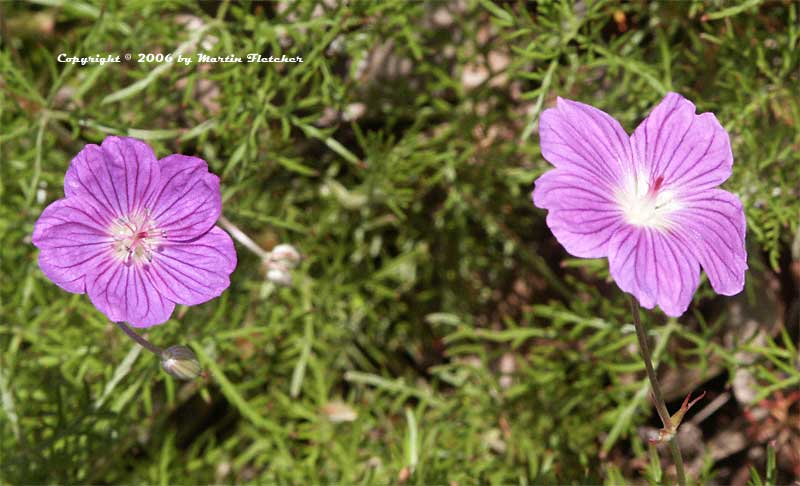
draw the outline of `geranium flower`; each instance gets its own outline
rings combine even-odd
[[[611,275],[621,289],[634,295],[643,307],[650,309],[657,305],[668,315],[677,317],[686,311],[699,284],[700,267],[704,269],[715,291],[726,296],[738,293],[743,289],[746,264],[744,212],[738,197],[717,187],[731,175],[733,159],[728,135],[712,113],[695,114],[695,105],[676,93],[669,93],[629,137],[618,122],[606,113],[588,105],[558,98],[557,107],[547,110],[541,115],[539,132],[543,157],[556,167],[537,179],[533,193],[534,205],[548,210],[547,223],[557,239],[571,255],[587,258],[608,257]]]
[[[87,293],[93,304],[113,322],[127,322],[136,327],[147,327],[163,323],[169,319],[176,303],[190,305],[200,304],[220,295],[229,285],[229,276],[236,266],[237,259],[231,237],[215,225],[221,211],[221,196],[218,177],[208,172],[206,162],[199,158],[175,154],[157,160],[151,148],[142,141],[123,137],[107,137],[101,145],[87,144],[72,161],[64,180],[65,198],[55,201],[44,210],[35,225],[32,241],[40,249],[39,264],[44,274],[60,287],[72,293]]]

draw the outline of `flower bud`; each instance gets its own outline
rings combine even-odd
[[[272,249],[269,259],[270,263],[281,264],[287,269],[293,269],[298,265],[301,259],[301,255],[299,253],[292,245],[286,244],[279,244]]]
[[[276,265],[270,267],[267,273],[267,279],[272,282],[278,285],[285,286],[292,286],[292,278],[291,274],[288,269],[281,265]]]
[[[199,362],[195,354],[189,347],[181,345],[174,345],[163,351],[161,358],[161,364],[164,370],[173,377],[183,380],[191,380],[196,378],[200,375],[201,367]]]

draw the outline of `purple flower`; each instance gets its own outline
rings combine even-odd
[[[218,177],[208,172],[206,162],[198,158],[175,154],[158,161],[149,145],[136,139],[120,137],[107,137],[101,145],[87,144],[72,161],[64,180],[65,198],[57,200],[45,209],[35,225],[32,241],[40,249],[39,264],[44,274],[60,287],[72,293],[87,293],[93,304],[113,322],[125,321],[136,327],[147,327],[163,323],[169,319],[176,303],[190,305],[200,304],[220,295],[229,285],[229,276],[236,266],[237,259],[231,237],[215,225],[221,211],[221,196]]]
[[[733,159],[728,135],[712,113],[695,114],[695,105],[676,93],[669,93],[630,137],[613,117],[591,106],[558,98],[557,107],[543,112],[540,121],[541,154],[556,168],[542,175],[535,183],[534,205],[548,210],[547,223],[559,242],[574,256],[588,258],[608,257],[611,275],[622,290],[633,294],[643,307],[650,309],[657,305],[668,315],[677,317],[686,310],[699,283],[700,267],[704,268],[715,291],[726,296],[742,291],[747,267],[744,242],[746,225],[742,205],[738,197],[717,187],[731,175]]]

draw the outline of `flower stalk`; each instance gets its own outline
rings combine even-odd
[[[126,323],[122,322],[116,322],[115,324],[126,334],[136,342],[144,348],[148,350],[160,358],[163,354],[163,350],[159,347],[155,345],[142,336],[131,329]]]
[[[230,233],[232,237],[263,260],[267,260],[269,257],[269,252],[264,250],[246,234],[224,216],[221,215],[218,221],[220,225]]]
[[[125,322],[116,322],[115,324],[128,336],[141,346],[156,355],[159,359],[164,370],[173,377],[183,380],[191,380],[197,378],[202,372],[198,359],[192,350],[186,346],[180,345],[175,345],[170,347],[165,350],[155,345],[139,334],[134,331]]]
[[[662,430],[673,431],[670,435],[668,440],[670,445],[671,452],[675,463],[677,479],[680,486],[686,486],[686,481],[682,456],[674,433],[677,429],[677,424],[673,424],[666,407],[656,373],[652,364],[650,351],[645,329],[641,322],[639,314],[639,307],[633,296],[628,295],[634,324],[636,331],[642,358],[643,358],[653,393],[656,409],[664,427]]]

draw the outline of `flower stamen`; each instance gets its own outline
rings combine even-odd
[[[664,185],[664,176],[660,175],[648,181],[647,177],[640,177],[637,173],[627,178],[626,183],[616,193],[616,200],[628,223],[636,226],[660,229],[666,229],[672,224],[667,215],[681,207],[674,194],[669,188]]]
[[[143,210],[138,210],[126,216],[119,217],[108,230],[114,240],[111,251],[126,265],[151,263],[153,259],[153,253],[159,249],[161,244],[167,237],[166,231],[157,228],[157,223],[151,217],[151,212],[148,207]]]

